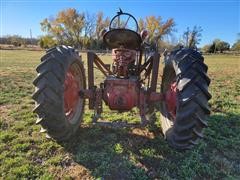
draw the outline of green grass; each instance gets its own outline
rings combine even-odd
[[[0,161],[0,179],[18,179],[25,178],[34,179],[38,178],[43,179],[54,179],[58,178],[67,179],[75,178],[90,179],[199,179],[240,179],[240,112],[240,56],[222,55],[205,56],[205,60],[209,67],[209,75],[212,80],[210,90],[213,97],[210,102],[212,113],[209,119],[209,127],[205,132],[205,137],[202,142],[191,151],[182,152],[178,152],[170,148],[165,141],[158,128],[132,129],[109,129],[93,126],[87,123],[91,120],[92,112],[86,109],[84,118],[85,123],[69,143],[60,144],[45,138],[44,134],[39,132],[41,126],[35,125],[36,116],[32,112],[34,105],[31,95],[34,90],[32,82],[36,75],[35,68],[44,52],[29,51],[23,50],[1,50],[0,73]],[[132,122],[137,120],[135,110],[122,114],[112,113],[105,107],[104,119],[113,120],[125,119]],[[109,62],[112,57],[108,56],[106,61]],[[97,78],[98,82],[102,77],[98,74]],[[82,59],[86,59],[85,53]]]

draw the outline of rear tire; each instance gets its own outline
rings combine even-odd
[[[176,110],[174,115],[169,111],[168,100],[161,102],[161,124],[163,133],[168,142],[170,146],[180,150],[187,149],[191,148],[198,143],[199,139],[203,137],[203,129],[208,126],[206,120],[210,113],[210,109],[208,105],[208,101],[211,97],[208,91],[208,87],[210,83],[210,80],[207,75],[207,67],[204,63],[204,59],[200,53],[192,49],[180,49],[172,52],[165,61],[165,66],[163,71],[163,75],[161,89],[162,93],[166,94],[170,86],[174,81],[176,85]]]
[[[45,130],[49,136],[55,139],[60,141],[69,139],[78,129],[82,120],[83,113],[84,109],[84,100],[78,96],[79,89],[85,89],[85,78],[84,67],[81,58],[78,54],[73,48],[64,46],[59,46],[54,48],[49,49],[46,53],[41,59],[41,63],[36,69],[38,75],[33,82],[36,88],[36,89],[32,97],[36,102],[36,106],[33,112],[35,112],[38,116],[36,123],[41,125]],[[77,88],[77,92],[73,92],[77,98],[73,111],[71,111],[71,117],[66,113],[65,102],[66,81],[69,70],[73,73],[73,78],[78,84]]]

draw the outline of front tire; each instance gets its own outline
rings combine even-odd
[[[210,83],[210,80],[207,75],[207,71],[208,67],[204,63],[204,59],[200,53],[192,49],[180,49],[172,52],[165,61],[165,66],[163,71],[163,75],[161,89],[162,93],[165,94],[165,100],[161,104],[161,124],[163,133],[168,142],[170,146],[180,150],[187,149],[191,148],[198,143],[199,139],[203,138],[203,129],[208,126],[206,120],[210,113],[210,109],[208,105],[208,101],[211,97],[208,91],[208,87]]]
[[[83,64],[77,52],[73,48],[64,46],[58,46],[47,51],[46,55],[41,58],[41,63],[36,69],[38,75],[33,82],[36,88],[36,89],[32,97],[35,100],[36,104],[34,111],[38,116],[36,123],[41,125],[47,132],[48,135],[53,138],[60,141],[69,139],[78,129],[82,120],[83,113],[84,109],[84,99],[80,98],[79,93],[80,89],[85,89],[85,76]]]

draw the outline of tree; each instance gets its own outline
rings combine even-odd
[[[226,42],[219,39],[215,39],[213,42],[213,43],[215,46],[215,51],[213,52],[220,51],[220,53],[224,53],[222,52],[230,49],[230,44]]]
[[[189,48],[196,48],[199,43],[201,40],[201,36],[202,36],[201,32],[203,31],[201,27],[202,26],[194,26],[192,30],[188,27],[186,31],[183,34],[183,40],[184,46],[188,47]]]
[[[240,40],[236,40],[238,41],[234,43],[231,49],[234,51],[240,51]]]
[[[163,45],[165,48],[166,43],[163,42],[163,37],[170,34],[174,31],[174,27],[175,25],[174,21],[172,18],[165,21],[162,20],[161,16],[155,17],[157,16],[149,16],[144,19],[140,18],[138,21],[139,28],[140,32],[144,29],[145,29],[148,31],[148,35],[146,40],[152,47],[153,48],[157,48],[155,47],[157,44],[158,48]]]
[[[139,30],[140,32],[145,29],[146,29],[146,23],[145,22],[141,17],[138,21]]]
[[[231,49],[234,51],[240,51],[240,33],[238,33],[238,38],[236,42],[232,45]]]
[[[9,44],[11,44],[17,47],[18,46],[20,46],[26,44],[26,43],[25,39],[18,35],[13,35],[11,36],[7,36],[7,40],[8,38],[7,42],[8,40]]]
[[[45,19],[40,23],[43,31],[48,33],[51,36],[55,37],[57,41],[59,44],[63,44],[72,45],[76,47],[82,47],[81,36],[85,23],[85,18],[84,13],[81,13],[77,12],[77,10],[73,8],[70,8],[59,12],[55,18],[49,19]]]
[[[96,36],[98,41],[101,37],[101,32],[103,29],[108,27],[110,22],[109,18],[108,17],[104,18],[103,11],[102,13],[101,11],[97,13],[96,28]]]
[[[203,46],[201,50],[206,53],[214,53],[216,48],[215,49],[215,45],[213,42],[212,44],[208,44],[204,46]]]
[[[219,39],[215,39],[211,44],[205,45],[202,49],[203,52],[210,53],[217,53],[215,52],[220,51],[220,53],[223,53],[223,51],[226,51],[230,49],[230,44],[226,42]]]
[[[94,34],[95,28],[95,17],[87,12],[85,13],[85,17],[84,32],[84,37],[87,37],[92,38]]]
[[[103,12],[98,12],[95,16],[88,13],[79,13],[76,9],[70,8],[65,10],[60,11],[57,15],[52,18],[46,18],[40,23],[42,31],[46,32],[47,36],[41,38],[40,43],[43,47],[48,47],[52,46],[54,39],[54,44],[64,44],[73,46],[77,48],[82,48],[105,49],[102,38],[102,30],[108,27],[110,22],[109,18],[104,16]],[[156,40],[162,40],[164,35],[169,35],[174,30],[173,28],[175,24],[172,18],[167,20],[168,21],[163,21],[161,17],[150,16],[145,19],[139,19],[139,26],[140,30],[146,29],[149,31],[148,36],[148,42],[154,47],[157,41],[159,46],[162,42]],[[125,25],[124,21],[119,23]],[[49,41],[49,45],[45,44]]]
[[[157,17],[153,16],[150,16],[146,17],[146,29],[147,29],[149,34],[148,37],[149,41],[151,44],[155,43],[156,40],[161,39],[164,35],[169,34],[173,31],[173,27],[175,26],[173,19],[169,19],[165,22],[163,22],[161,17],[159,16]]]
[[[50,47],[56,46],[57,42],[54,38],[53,36],[47,35],[45,36],[40,37],[39,43],[40,47],[45,49],[52,48]]]
[[[102,50],[103,46],[103,43],[101,39],[101,34],[102,30],[108,27],[110,22],[109,18],[108,17],[104,18],[103,12],[98,12],[97,15],[96,24],[96,28],[95,33],[97,41],[97,48],[101,48]]]
[[[15,46],[28,45],[26,44],[36,45],[37,45],[37,44],[39,40],[40,39],[34,38],[25,38],[18,35],[8,35],[0,37],[0,44],[9,44],[7,45],[11,44]]]

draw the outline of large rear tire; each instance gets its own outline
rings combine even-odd
[[[41,58],[41,63],[36,69],[38,75],[33,82],[36,88],[36,89],[32,97],[36,102],[36,106],[34,110],[33,110],[38,116],[36,123],[41,125],[47,132],[49,136],[57,140],[61,141],[69,139],[76,131],[79,127],[82,119],[84,108],[84,99],[81,98],[78,93],[79,93],[80,89],[85,89],[86,84],[83,62],[82,64],[81,58],[78,54],[73,48],[64,46],[59,46],[48,50],[46,54]]]
[[[192,49],[181,49],[173,51],[166,59],[163,74],[161,89],[162,93],[165,94],[165,100],[161,104],[161,124],[163,133],[168,142],[170,146],[180,150],[193,148],[191,147],[198,143],[199,139],[203,137],[203,130],[207,125],[206,120],[210,113],[210,109],[208,105],[208,101],[211,97],[208,91],[208,87],[210,83],[210,80],[207,75],[207,71],[208,67],[204,63],[204,59],[200,53]]]

